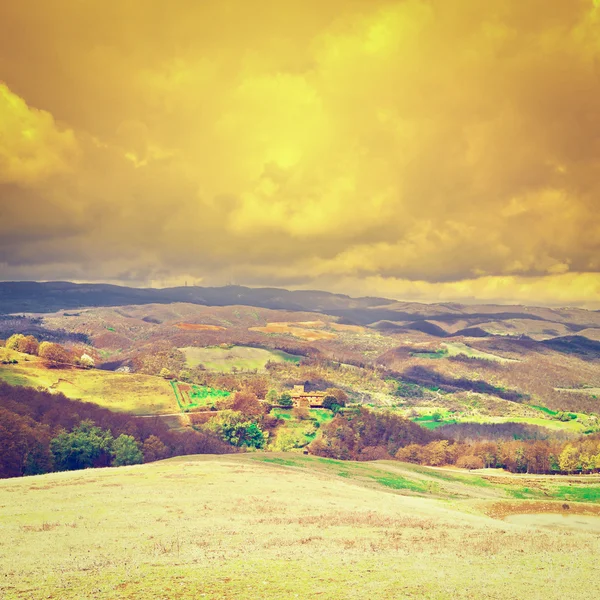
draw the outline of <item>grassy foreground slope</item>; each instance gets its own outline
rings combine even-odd
[[[258,454],[184,457],[140,466],[56,474],[0,481],[0,597],[5,599],[226,598],[545,598],[589,598],[600,551],[598,532],[513,524],[485,516],[495,506],[510,503],[509,485],[491,482],[477,475],[421,468],[397,463],[348,463],[295,455]],[[584,504],[571,507],[593,510],[599,507]]]

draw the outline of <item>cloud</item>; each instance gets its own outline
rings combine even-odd
[[[55,174],[68,171],[77,153],[77,144],[72,130],[60,128],[48,112],[31,108],[16,94],[0,81],[0,184],[13,183],[27,186],[41,182]]]
[[[275,11],[269,2],[196,3],[132,2],[108,5],[97,0],[76,5],[66,0],[41,4],[28,0],[0,8],[0,72],[6,83],[0,89],[0,202],[9,209],[0,228],[0,277],[66,278],[140,283],[201,279],[205,283],[276,284],[354,290],[369,294],[368,285],[394,296],[413,293],[421,299],[476,295],[551,303],[553,297],[588,303],[600,269],[600,76],[600,8],[590,0],[513,0],[492,4],[471,0],[436,0],[285,2]],[[570,282],[566,296],[557,282]]]

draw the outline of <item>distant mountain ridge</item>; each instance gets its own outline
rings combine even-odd
[[[458,330],[470,329],[475,336],[484,336],[491,322],[509,322],[517,319],[562,324],[574,333],[586,328],[600,329],[600,312],[582,309],[492,305],[462,305],[454,303],[425,304],[414,302],[404,302],[378,297],[354,297],[323,291],[301,290],[295,291],[278,288],[251,288],[242,286],[205,287],[193,286],[166,288],[136,288],[107,284],[59,282],[0,282],[0,314],[29,313],[46,313],[90,307],[110,307],[128,305],[187,303],[209,306],[224,306],[243,305],[270,309],[321,313],[337,317],[343,322],[362,325],[369,325],[379,322],[385,327],[419,330],[437,337],[445,337],[448,333],[441,327],[463,322]]]
[[[67,309],[104,306],[117,306],[137,304],[159,304],[182,302],[210,306],[244,305],[264,308],[316,312],[324,312],[332,310],[364,309],[371,307],[392,304],[395,300],[368,297],[354,298],[344,295],[321,291],[293,291],[277,288],[252,288],[240,286],[206,287],[193,286],[166,288],[136,288],[107,284],[79,284],[60,282],[0,282],[0,314],[9,314],[17,312],[44,313]]]

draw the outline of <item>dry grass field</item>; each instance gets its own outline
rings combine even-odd
[[[336,334],[322,329],[326,324],[321,321],[307,321],[303,322],[268,322],[265,326],[257,327],[250,327],[248,331],[253,331],[268,334],[287,334],[306,341],[331,340],[335,338]]]
[[[82,599],[315,598],[342,599],[360,598],[511,599],[591,599],[600,551],[599,530],[593,528],[600,506],[590,503],[599,492],[599,478],[497,478],[464,472],[416,467],[399,463],[345,463],[299,455],[254,453],[244,455],[183,457],[141,466],[62,473],[0,481],[0,596],[3,600]],[[561,522],[540,518],[537,513],[563,512],[567,492],[588,503],[568,501],[570,514]],[[521,490],[545,491],[544,500],[516,500]],[[490,516],[514,518],[514,513],[527,515],[511,522]]]
[[[184,330],[193,331],[223,331],[227,328],[221,326],[213,325],[202,324],[188,323],[177,323],[175,326],[180,329]]]

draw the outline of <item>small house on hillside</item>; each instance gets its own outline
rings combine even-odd
[[[323,405],[323,400],[326,396],[325,392],[315,391],[306,391],[306,384],[302,385],[295,385],[293,389],[290,393],[293,403],[295,407],[316,408],[321,408]]]

